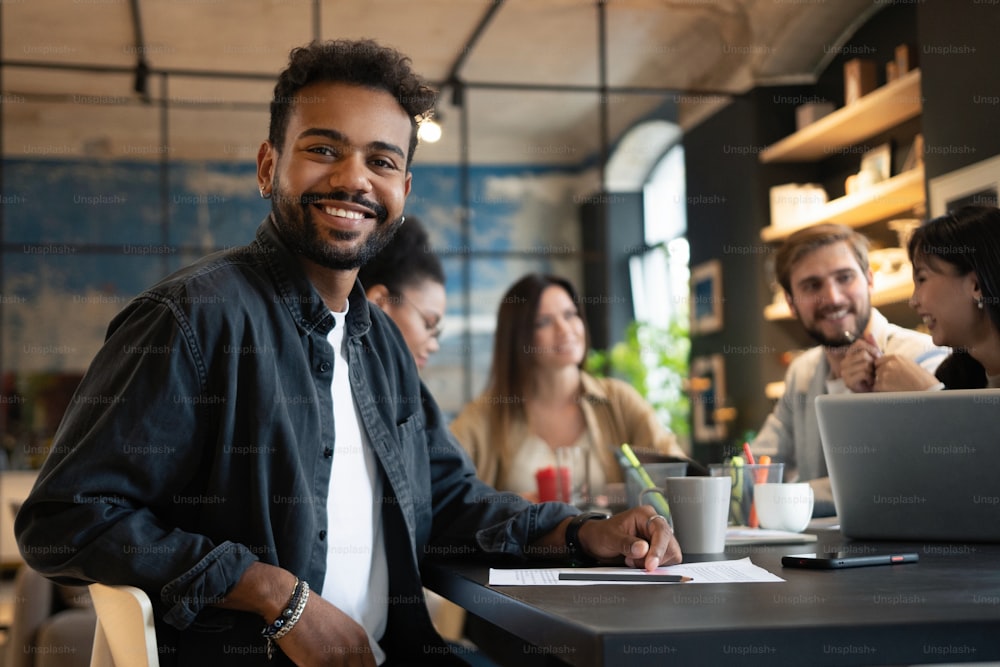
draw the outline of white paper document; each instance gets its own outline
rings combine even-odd
[[[490,569],[489,586],[559,585],[589,585],[614,583],[623,585],[646,584],[657,584],[665,582],[643,580],[644,571],[633,568],[621,567],[596,567],[592,568],[556,568]],[[753,564],[749,557],[737,560],[681,564],[658,568],[655,574],[666,574],[686,576],[692,579],[688,584],[711,583],[783,582],[783,579],[760,567]],[[609,573],[634,577],[634,580],[609,582],[595,581],[566,581],[558,579],[561,572]]]

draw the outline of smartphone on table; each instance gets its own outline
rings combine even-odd
[[[917,562],[919,558],[918,554],[909,552],[874,554],[856,554],[848,552],[836,552],[827,554],[808,553],[782,556],[782,566],[811,569],[836,569],[882,565],[892,565]]]

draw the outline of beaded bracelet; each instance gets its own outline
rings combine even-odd
[[[268,660],[272,659],[276,641],[290,632],[299,619],[306,605],[309,595],[309,587],[308,582],[297,578],[292,594],[286,606],[275,621],[265,627],[262,631],[262,635],[266,640],[266,652]]]

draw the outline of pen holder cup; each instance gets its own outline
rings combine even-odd
[[[655,484],[659,485],[661,492],[665,480],[669,477],[686,477],[688,464],[684,462],[665,462],[663,463],[644,463],[643,467]],[[626,496],[629,507],[637,507],[643,504],[639,496],[645,487],[634,468],[629,467],[622,471],[625,479]]]
[[[773,463],[771,464],[746,464],[742,465],[718,464],[709,464],[709,472],[711,476],[720,477],[727,477],[731,478],[731,484],[729,524],[736,526],[749,526],[754,523],[751,519],[755,513],[753,509],[754,491],[754,484],[771,483],[778,483],[782,481],[784,468],[784,463]]]

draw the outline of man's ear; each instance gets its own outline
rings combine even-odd
[[[796,308],[794,299],[788,291],[783,290],[786,302],[794,317],[798,318],[798,313]]]
[[[257,180],[259,189],[262,197],[270,197],[273,193],[271,192],[277,160],[278,159],[277,150],[271,145],[269,141],[264,141],[259,149],[257,157]]]
[[[366,288],[366,295],[369,300],[377,305],[384,311],[390,300],[390,293],[387,287],[382,284],[377,284]]]

